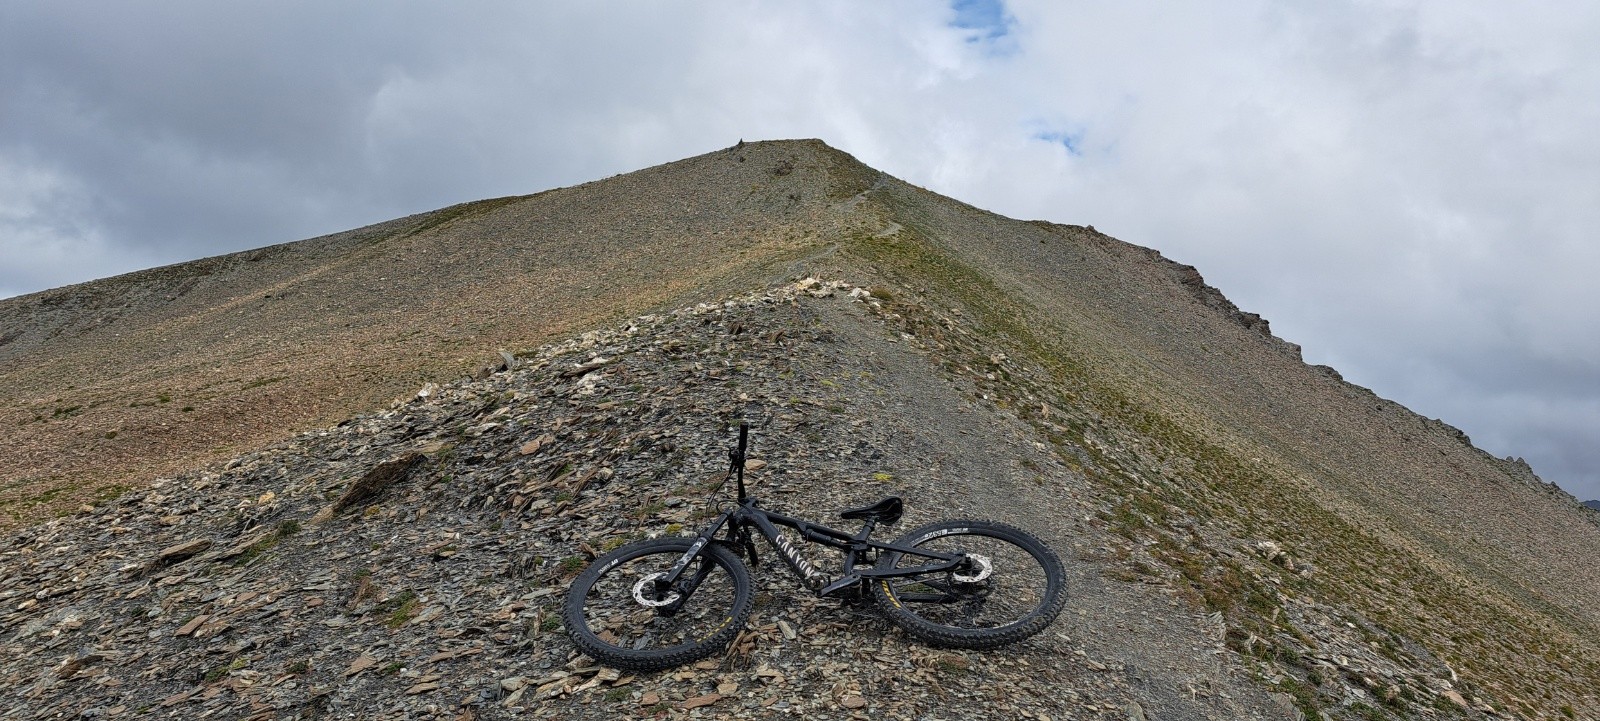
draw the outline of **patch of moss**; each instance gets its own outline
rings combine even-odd
[[[233,560],[235,564],[244,564],[253,561],[274,548],[284,540],[298,533],[302,529],[300,524],[297,520],[289,519],[281,522],[269,533],[245,548],[241,554]]]
[[[413,618],[416,614],[420,601],[414,592],[407,590],[381,602],[374,606],[374,612],[380,615],[389,614],[384,622],[385,626],[392,630],[398,629]]]
[[[570,577],[575,576],[583,570],[588,565],[582,556],[570,556],[564,558],[559,562],[558,569],[558,574],[563,577]]]

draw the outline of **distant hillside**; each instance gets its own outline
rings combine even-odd
[[[818,143],[752,144],[739,154],[708,155],[595,183],[525,196],[468,203],[329,236],[210,258],[0,301],[0,380],[9,391],[0,402],[0,442],[8,451],[0,477],[0,525],[33,519],[278,439],[409,393],[427,381],[472,375],[499,362],[498,349],[513,352],[607,321],[713,296],[782,275],[788,263],[824,248],[842,216],[835,204],[868,187],[873,177],[845,156]]]
[[[816,140],[751,143],[585,185],[458,206],[344,233],[0,301],[0,439],[11,456],[0,477],[0,507],[17,529],[4,565],[10,686],[71,708],[73,683],[134,709],[153,699],[227,717],[257,706],[419,715],[425,706],[499,708],[529,680],[554,716],[609,718],[632,691],[571,659],[560,635],[538,633],[560,570],[619,537],[665,530],[664,508],[681,515],[704,478],[696,457],[739,414],[767,419],[806,508],[892,489],[1045,528],[1079,575],[1061,635],[1009,654],[906,660],[889,640],[850,654],[856,634],[779,594],[770,613],[818,624],[810,636],[756,630],[749,640],[804,683],[770,697],[784,709],[827,715],[881,680],[926,671],[944,700],[861,707],[884,716],[974,718],[992,711],[952,702],[983,690],[985,703],[1053,717],[1152,718],[1600,718],[1600,519],[1521,463],[1489,456],[1462,434],[1305,362],[1261,317],[1236,307],[1195,269],[1085,227],[1003,218],[878,173]],[[414,451],[428,464],[370,513],[313,526],[312,511],[379,462]],[[689,678],[640,677],[665,713],[724,685],[772,684],[748,654]],[[175,673],[126,678],[78,651],[128,643]],[[320,653],[259,624],[313,608],[328,650],[303,664],[286,654]],[[445,615],[438,636],[391,615],[408,601],[483,615],[470,625]],[[472,693],[412,656],[475,653]],[[1050,680],[1050,700],[1024,696],[1022,661]],[[533,653],[545,667],[486,677]],[[186,565],[179,543],[215,550]],[[374,599],[354,577],[365,572],[386,596]],[[416,396],[426,382],[446,384],[445,396]],[[360,658],[398,675],[373,680]]]
[[[1584,502],[1583,505],[1589,508],[1600,510],[1600,500],[1590,500]]]

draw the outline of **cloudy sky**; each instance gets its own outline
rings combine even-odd
[[[994,2],[406,3],[18,0],[0,4],[0,298],[186,259],[319,235],[449,204],[579,183],[756,139],[817,136],[900,178],[1010,216],[1086,224],[1193,265],[1244,309],[1264,314],[1279,335],[1303,345],[1308,362],[1331,364],[1352,381],[1462,428],[1491,453],[1526,457],[1540,474],[1583,498],[1600,497],[1600,74],[1600,4],[1589,2],[1388,1]]]

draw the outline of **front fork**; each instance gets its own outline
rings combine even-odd
[[[659,599],[675,593],[679,596],[672,603],[655,608],[658,614],[669,617],[677,613],[710,574],[714,564],[707,559],[701,558],[699,565],[688,578],[684,578],[684,573],[709,544],[714,542],[713,537],[728,521],[732,514],[731,510],[722,514],[714,523],[704,530],[667,572],[654,580],[655,593]]]

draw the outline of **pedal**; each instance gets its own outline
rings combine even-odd
[[[859,596],[859,585],[862,578],[857,574],[852,573],[829,584],[817,592],[819,596],[827,598],[845,598],[853,596]],[[855,593],[843,593],[848,590]]]

